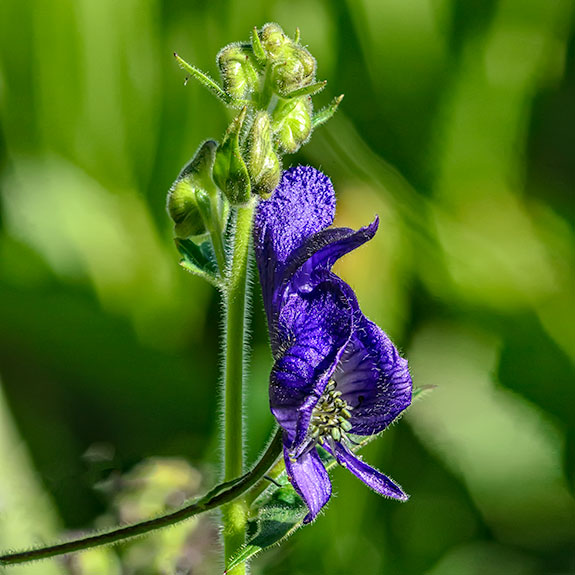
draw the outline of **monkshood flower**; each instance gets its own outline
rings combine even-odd
[[[284,454],[287,473],[292,484],[310,509],[303,522],[311,522],[331,497],[331,483],[316,448],[320,445],[336,458],[338,463],[349,470],[371,488],[382,495],[404,501],[408,497],[395,482],[364,462],[353,452],[354,436],[370,436],[384,430],[411,402],[412,384],[407,364],[383,331],[363,315],[352,289],[331,271],[333,264],[342,256],[371,239],[376,233],[378,220],[356,231],[348,228],[330,228],[335,214],[335,194],[329,178],[312,167],[299,166],[284,172],[281,182],[270,199],[259,202],[254,225],[255,249],[275,363],[270,378],[270,403],[272,412],[283,430]]]

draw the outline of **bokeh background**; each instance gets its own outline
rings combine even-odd
[[[381,499],[341,468],[333,474],[336,496],[316,523],[253,562],[253,574],[478,575],[575,574],[575,316],[574,295],[575,88],[574,3],[568,0],[255,0],[248,2],[161,0],[1,0],[0,13],[0,548],[17,548],[83,530],[146,516],[214,485],[219,458],[219,302],[214,289],[180,269],[165,206],[165,191],[204,138],[220,138],[230,116],[199,84],[187,83],[171,56],[174,50],[216,77],[215,54],[225,43],[248,38],[252,26],[275,20],[291,33],[297,27],[319,63],[318,77],[330,83],[315,100],[320,107],[342,92],[346,97],[336,118],[318,130],[299,156],[285,157],[285,164],[310,163],[329,173],[338,193],[338,224],[356,227],[381,216],[378,237],[340,263],[337,271],[355,287],[366,315],[381,324],[409,359],[415,383],[438,388],[365,452],[366,459],[398,480],[412,497],[406,505]],[[204,518],[126,546],[8,570],[16,575],[144,575],[218,572],[215,520]],[[254,286],[253,359],[248,386],[249,461],[254,461],[273,424],[267,405],[267,378],[271,362],[260,296]]]

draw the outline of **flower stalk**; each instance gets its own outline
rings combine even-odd
[[[225,385],[224,470],[224,479],[228,481],[242,474],[244,461],[243,446],[243,413],[244,353],[246,341],[247,276],[249,265],[251,234],[255,202],[253,198],[248,204],[237,209],[232,259],[227,285],[224,296],[226,300],[225,369],[224,381]],[[247,507],[243,498],[238,498],[223,509],[223,528],[226,565],[234,552],[245,542],[245,533],[247,521]],[[245,565],[240,565],[232,571],[233,575],[240,575],[245,572]]]
[[[49,558],[125,541],[132,538],[144,535],[165,527],[171,526],[197,515],[220,507],[242,496],[255,485],[261,481],[264,488],[270,484],[264,477],[268,471],[277,461],[281,453],[282,446],[281,431],[276,431],[265,452],[251,470],[243,476],[217,486],[200,499],[177,510],[145,521],[124,526],[108,531],[53,545],[18,552],[8,553],[0,556],[0,567],[25,563]]]

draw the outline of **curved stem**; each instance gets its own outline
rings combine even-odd
[[[238,207],[237,211],[232,260],[227,281],[226,301],[225,372],[224,381],[225,385],[224,472],[226,481],[243,473],[243,397],[244,359],[246,324],[246,289],[252,226],[255,203],[253,198],[247,205]],[[247,508],[244,500],[240,498],[235,500],[223,509],[223,532],[226,566],[235,551],[244,544],[247,519]],[[245,574],[245,566],[241,565],[229,573],[235,575]]]
[[[265,452],[250,472],[239,478],[230,482],[219,485],[199,500],[176,511],[148,520],[109,531],[54,545],[25,551],[10,553],[0,556],[0,566],[7,566],[50,558],[56,556],[123,541],[138,536],[144,535],[164,527],[170,526],[201,513],[211,510],[230,502],[242,495],[258,482],[275,463],[282,450],[282,432],[278,430],[269,444]]]
[[[260,481],[247,493],[245,498],[249,508],[253,502],[270,486],[270,482],[274,482],[285,470],[284,458],[282,456],[268,471],[263,479]]]

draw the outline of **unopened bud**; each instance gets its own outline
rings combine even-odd
[[[276,91],[281,95],[286,95],[292,92],[310,84],[314,81],[316,68],[316,62],[312,55],[304,48],[296,45],[292,45],[285,49],[283,54],[274,65],[273,74],[273,80]]]
[[[251,189],[250,179],[247,167],[242,156],[239,141],[240,132],[248,109],[244,108],[236,118],[232,121],[224,138],[217,151],[213,169],[213,177],[216,184],[223,192],[232,205],[238,205],[246,203],[250,197]]]
[[[191,161],[184,167],[168,193],[167,208],[169,214],[175,224],[175,236],[184,239],[188,237],[205,234],[208,230],[208,226],[212,216],[210,194],[217,191],[213,182],[211,174],[214,162],[217,143],[210,139],[202,144]]]
[[[289,45],[291,41],[284,33],[282,29],[278,24],[273,23],[269,23],[264,25],[260,33],[260,38],[261,44],[264,49],[272,59],[279,57],[282,53],[285,46]]]
[[[307,95],[278,103],[272,115],[272,127],[278,143],[283,151],[290,154],[297,152],[302,145],[306,142],[310,135],[312,130],[312,107],[311,100]]]
[[[197,186],[202,188],[211,193],[215,191],[215,187],[212,178],[212,170],[218,145],[217,141],[211,140],[206,140],[198,149],[194,156],[182,170],[179,175],[178,179],[186,177],[190,177]]]
[[[253,191],[261,196],[265,197],[272,193],[279,183],[281,172],[281,166],[279,158],[273,147],[272,138],[272,133],[269,115],[265,112],[258,112],[253,122],[248,144],[248,168],[252,184]]]
[[[203,213],[205,210],[206,198],[209,205],[209,197],[206,192],[198,188],[195,188],[191,182],[190,178],[185,177],[175,182],[168,195],[167,208],[169,214],[175,224],[175,233],[176,237],[183,239],[193,236],[203,235],[207,232],[207,228]]]
[[[217,62],[221,72],[225,92],[234,98],[241,99],[248,97],[250,93],[257,89],[259,85],[258,75],[254,63],[254,58],[253,53],[249,47],[236,44],[230,44],[222,49],[217,56]]]

